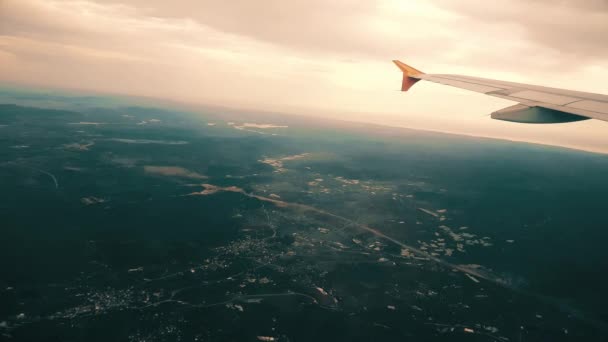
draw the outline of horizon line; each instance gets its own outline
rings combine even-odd
[[[127,99],[137,99],[155,102],[161,102],[154,104],[162,108],[161,106],[187,106],[215,108],[219,108],[234,111],[243,111],[251,113],[253,111],[269,114],[294,116],[349,123],[365,124],[383,127],[404,129],[468,137],[488,139],[505,141],[552,147],[585,152],[603,155],[608,155],[608,147],[602,149],[572,145],[546,143],[510,137],[501,137],[463,132],[437,129],[399,124],[383,123],[358,119],[350,119],[331,117],[330,118],[308,113],[309,114],[302,113],[296,110],[292,111],[284,111],[255,108],[244,106],[233,106],[222,104],[203,102],[181,99],[171,99],[139,94],[117,93],[108,91],[65,87],[51,85],[33,84],[18,82],[0,81],[0,87],[15,87],[15,90],[36,91],[47,90],[89,94],[101,97],[119,97]],[[349,111],[349,112],[361,114],[373,114],[368,112],[359,112]],[[193,108],[181,108],[189,111],[192,112]],[[77,98],[80,96],[73,94],[66,94]],[[322,111],[327,109],[318,109]]]

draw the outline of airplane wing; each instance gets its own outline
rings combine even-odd
[[[492,119],[522,123],[562,123],[593,119],[608,121],[608,96],[604,95],[509,82],[466,76],[438,74],[426,74],[395,59],[394,62],[403,73],[402,91],[408,91],[416,82],[423,80],[455,87],[518,102],[518,104],[502,109],[491,114]]]

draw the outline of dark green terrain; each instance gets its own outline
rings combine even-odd
[[[0,89],[0,242],[0,340],[13,341],[600,341],[608,339],[608,226],[606,215],[608,156],[544,146],[264,113],[245,113],[215,108],[177,110],[128,99],[19,91],[5,88]]]

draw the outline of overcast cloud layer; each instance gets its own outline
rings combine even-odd
[[[59,0],[0,0],[0,81],[14,82],[160,97],[184,101],[344,118],[354,120],[555,144],[608,152],[608,124],[592,121],[563,125],[541,126],[518,125],[490,120],[484,115],[513,103],[441,86],[419,83],[408,95],[398,92],[401,76],[389,60],[399,58],[424,71],[442,73],[458,73],[602,93],[608,93],[608,1],[484,0],[335,0],[248,1],[184,0],[180,1],[138,0],[83,1]]]

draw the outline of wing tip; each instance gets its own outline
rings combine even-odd
[[[399,60],[393,60],[393,63],[405,74],[410,77],[420,75],[425,73],[404,63]]]
[[[417,76],[424,74],[424,73],[398,60],[393,60],[393,63],[403,72],[403,76],[402,85],[401,91],[407,91],[416,83],[421,79]]]

